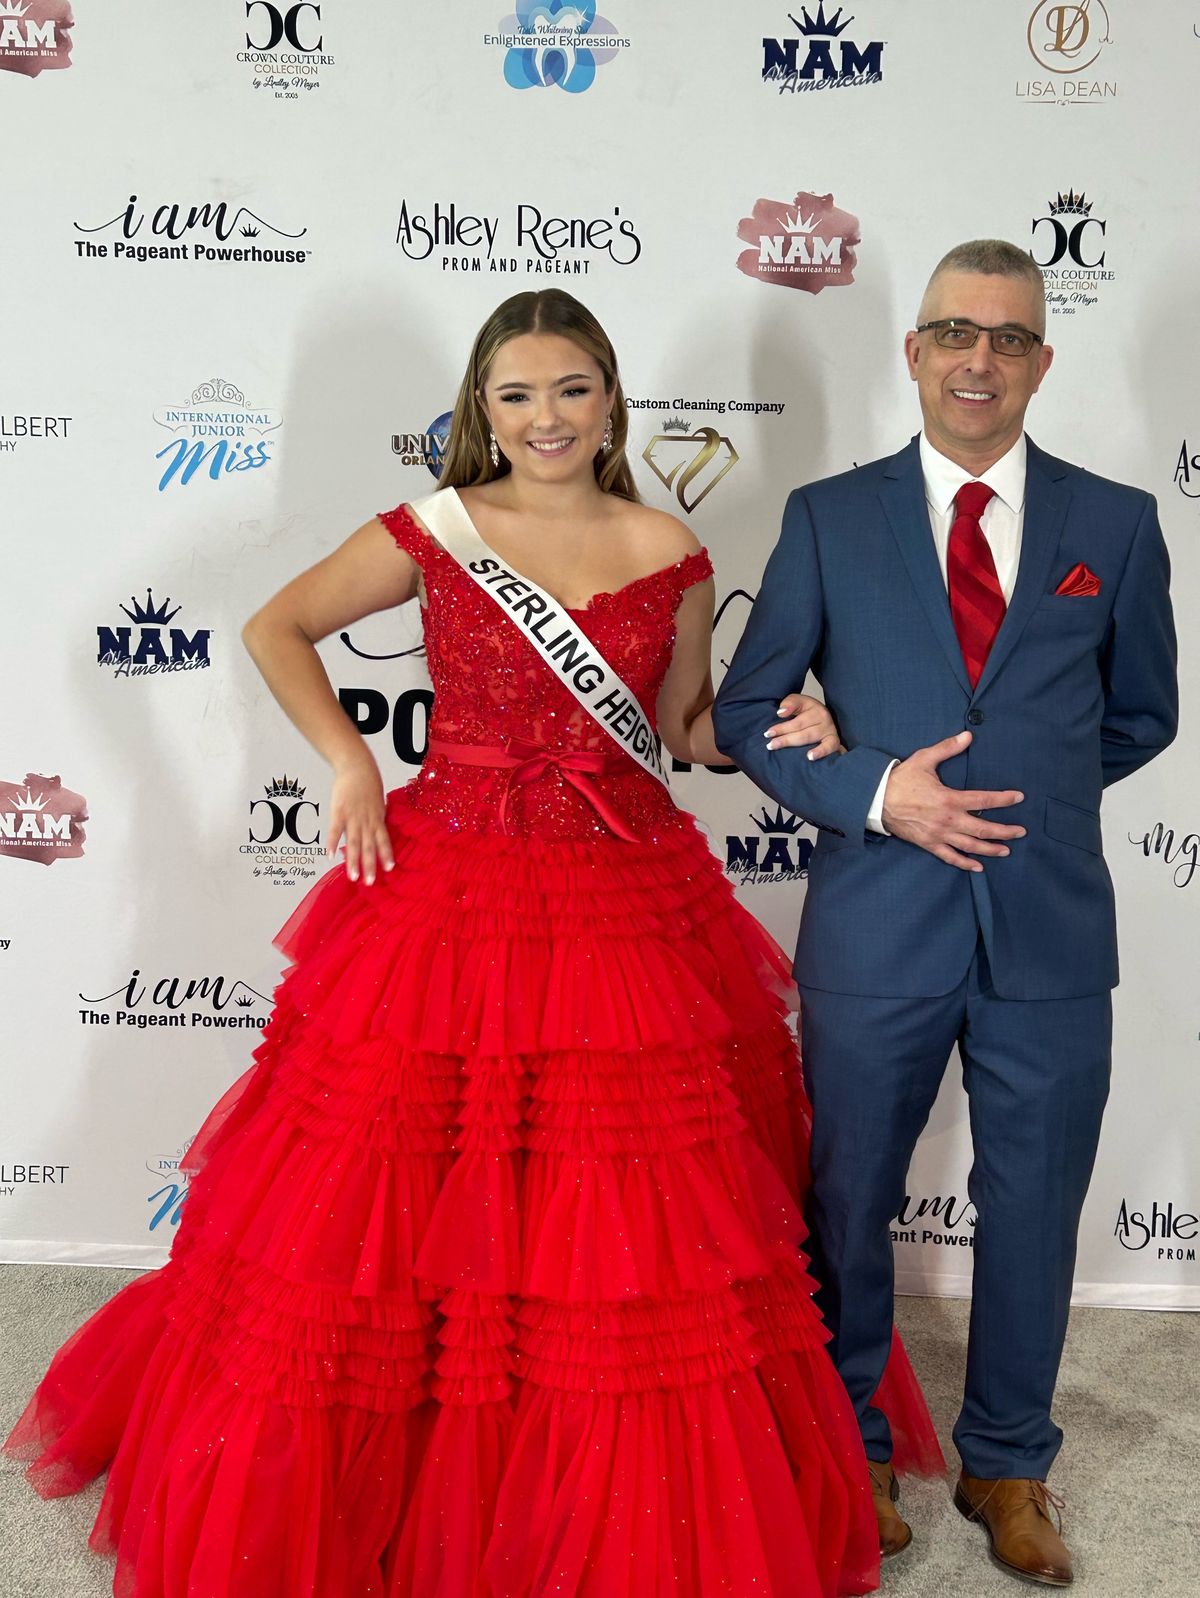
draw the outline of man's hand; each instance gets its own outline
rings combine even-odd
[[[965,731],[919,751],[895,766],[889,776],[884,797],[883,821],[889,832],[918,846],[962,870],[981,873],[983,864],[969,855],[1008,856],[1006,841],[1025,836],[1025,827],[983,821],[975,812],[1019,804],[1025,796],[1019,791],[961,791],[943,786],[936,772],[940,763],[967,750],[973,735]]]

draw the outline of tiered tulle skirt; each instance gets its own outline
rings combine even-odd
[[[66,1493],[110,1469],[91,1546],[118,1558],[114,1591],[126,1598],[640,1598],[824,1598],[868,1590],[877,1579],[877,1541],[857,1429],[828,1357],[804,1262],[798,1207],[806,1136],[779,949],[737,905],[697,831],[683,822],[656,843],[553,843],[453,834],[399,792],[389,806],[397,867],[369,889],[335,870],[312,891],[279,938],[292,963],[252,1068],[214,1109],[187,1155],[193,1181],[170,1263],[124,1289],[63,1346],[9,1441],[43,1495]],[[916,1395],[908,1418],[928,1441]]]

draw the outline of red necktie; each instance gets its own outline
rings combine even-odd
[[[991,487],[978,481],[964,484],[954,498],[956,513],[950,532],[947,559],[947,580],[952,617],[972,689],[976,688],[1007,607],[996,573],[993,555],[979,522],[982,512],[995,493]]]

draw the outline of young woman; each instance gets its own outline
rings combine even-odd
[[[698,829],[654,773],[653,723],[672,755],[713,765],[709,663],[714,593],[708,556],[679,521],[639,504],[625,456],[626,412],[611,344],[583,305],[556,289],[503,303],[478,335],[458,400],[439,493],[370,522],[251,618],[244,639],[280,705],[334,769],[330,835],[346,852],[284,927],[279,945],[291,960],[254,1067],[215,1108],[189,1151],[192,1187],[170,1263],[126,1287],[62,1348],[9,1442],[45,1494],[70,1491],[110,1467],[93,1546],[117,1553],[116,1591],[128,1598],[709,1598],[826,1598],[876,1584],[879,1541],[858,1430],[829,1358],[801,1248],[806,1111],[785,1006],[791,983],[783,954],[738,903]],[[415,781],[385,797],[377,765],[335,698],[313,644],[359,618],[419,597],[435,694],[428,758]],[[795,695],[770,736],[827,753],[838,739],[824,706]]]

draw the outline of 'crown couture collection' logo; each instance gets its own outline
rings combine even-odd
[[[424,466],[437,480],[440,476],[448,445],[452,412],[444,412],[435,419],[424,432],[396,434],[391,435],[391,448],[405,466]]]
[[[662,432],[653,436],[643,452],[642,458],[661,483],[673,492],[681,508],[689,515],[737,464],[739,456],[730,439],[712,426],[702,425],[693,429],[691,423],[681,416],[667,418]]]
[[[289,101],[304,98],[319,88],[326,70],[334,65],[334,57],[324,52],[322,5],[308,0],[299,3],[277,4],[272,0],[245,0],[245,48],[238,52],[237,62],[251,67],[251,87],[256,91],[264,91],[276,100]]]
[[[110,258],[136,262],[187,261],[199,263],[305,263],[312,251],[277,246],[278,239],[296,240],[306,236],[306,227],[294,233],[279,228],[245,205],[222,201],[191,205],[167,201],[148,211],[132,193],[125,207],[109,220],[89,227],[74,222],[75,231],[88,236],[74,241],[78,258],[90,261]],[[146,227],[150,237],[168,241],[164,243],[148,243],[145,236],[135,242]],[[92,236],[106,234],[104,241],[96,241]]]
[[[35,79],[43,70],[60,70],[71,66],[69,30],[76,26],[69,0],[0,0],[0,69]]]
[[[584,92],[594,84],[597,69],[613,60],[632,43],[614,25],[597,12],[596,0],[520,0],[515,11],[501,19],[498,33],[484,34],[484,46],[504,48],[505,53],[503,70],[505,80],[513,89],[558,88],[572,95]]]
[[[738,255],[738,270],[752,277],[815,294],[825,287],[851,284],[857,263],[856,250],[861,241],[858,218],[834,205],[832,195],[819,195],[801,191],[791,204],[762,197],[756,201],[752,215],[739,221],[738,237],[752,247]]]
[[[169,626],[182,607],[170,608],[170,597],[157,606],[148,587],[144,604],[131,596],[130,606],[119,605],[131,625],[97,626],[97,664],[113,667],[114,677],[125,678],[208,668],[211,629],[201,628],[190,634],[185,629]]]
[[[1042,270],[1048,307],[1052,314],[1070,315],[1097,303],[1102,286],[1115,280],[1116,273],[1107,267],[1107,222],[1092,214],[1093,205],[1082,191],[1077,193],[1073,188],[1049,200],[1046,214],[1033,220],[1031,257]]]
[[[238,852],[252,863],[253,877],[291,886],[316,877],[315,863],[320,863],[325,855],[319,825],[320,804],[306,798],[306,786],[285,774],[263,786],[263,797],[253,798],[249,804],[250,826]]]
[[[1085,0],[1064,4],[1057,0],[1038,0],[1029,16],[1026,32],[1029,53],[1047,77],[1017,82],[1016,96],[1034,103],[1069,105],[1116,98],[1118,83],[1080,76],[1096,64],[1111,39],[1110,20],[1104,0]]]
[[[797,30],[796,36],[763,39],[762,79],[783,94],[874,85],[883,82],[882,56],[886,41],[877,40],[861,45],[845,36],[854,16],[844,17],[843,6],[828,15],[822,0],[814,16],[803,6],[800,18],[789,12],[787,17]]]
[[[74,858],[82,855],[85,838],[83,823],[89,820],[84,796],[63,788],[60,777],[27,773],[23,787],[10,783],[0,784],[0,854],[50,865],[60,858]]]
[[[156,452],[155,459],[162,464],[158,484],[160,493],[174,481],[183,487],[199,474],[217,482],[230,474],[258,470],[270,463],[275,441],[270,437],[282,424],[282,413],[250,403],[239,388],[223,379],[211,379],[194,387],[188,403],[166,407],[154,413],[154,421],[173,435],[171,441]]]

